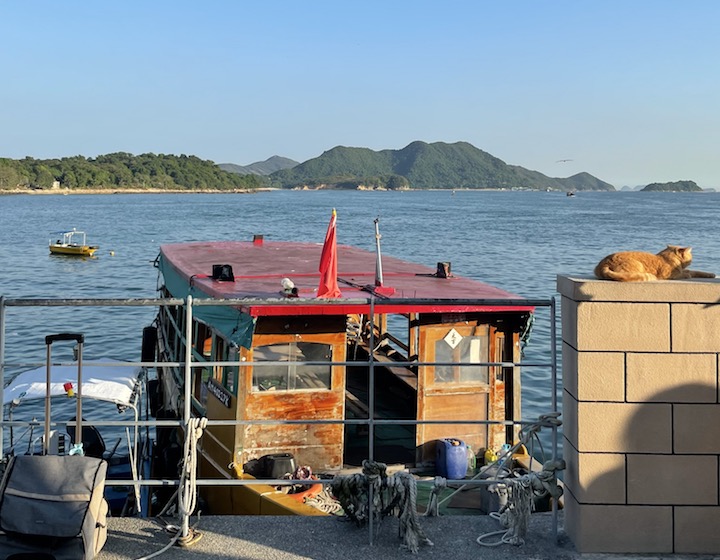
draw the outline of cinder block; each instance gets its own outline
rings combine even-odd
[[[687,507],[679,506],[674,509],[675,554],[720,554],[720,532],[718,528],[720,524],[720,508],[696,507]]]
[[[671,308],[672,324],[672,352],[720,352],[720,339],[717,335],[720,330],[720,305],[717,305],[720,297],[711,304],[672,304]]]
[[[604,505],[582,505],[577,502],[570,492],[565,495],[565,530],[579,553],[584,553],[668,554],[673,552],[673,518],[671,506],[626,506]]]
[[[577,389],[576,397],[581,401],[596,401],[625,402],[625,355],[620,352],[578,352],[568,348],[568,357],[570,361],[570,367],[576,367]],[[565,376],[565,359],[566,355],[564,350],[563,355],[563,380]]]
[[[717,360],[715,354],[659,353],[627,353],[627,400],[634,402],[683,402],[706,403],[717,402]]]
[[[648,505],[658,504],[669,505],[718,505],[718,482],[717,457],[706,455],[640,455],[627,455],[627,489],[628,503]]]
[[[634,453],[670,453],[672,449],[672,423],[671,419],[672,405],[656,403],[600,403],[578,402],[576,417],[577,442],[575,445],[579,452]]]
[[[720,454],[720,404],[678,404],[673,407],[673,432],[674,452],[680,454],[684,453],[693,454]]]
[[[571,490],[577,501],[582,504],[594,503],[626,505],[625,478],[625,455],[621,454],[595,453],[578,453],[575,448],[568,444],[564,448],[563,456],[566,462],[566,467],[563,480],[566,488]]]
[[[670,305],[663,303],[604,303],[582,302],[577,304],[577,319],[576,332],[577,344],[573,346],[580,351],[627,351],[650,352],[668,352],[670,348]]]

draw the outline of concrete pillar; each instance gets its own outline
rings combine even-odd
[[[564,451],[567,468],[565,474],[565,529],[579,552],[667,554],[720,554],[720,404],[718,385],[718,361],[720,354],[720,281],[703,279],[627,283],[597,280],[593,278],[558,276],[557,286],[561,296],[562,319]]]

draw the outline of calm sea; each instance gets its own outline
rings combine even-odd
[[[323,241],[332,207],[338,211],[338,242],[374,250],[374,219],[379,217],[383,253],[433,266],[440,261],[451,261],[454,274],[473,277],[528,298],[555,298],[557,274],[591,274],[595,264],[608,253],[620,250],[658,251],[667,244],[692,245],[695,258],[694,269],[720,272],[720,241],[715,230],[720,193],[581,193],[569,198],[562,193],[449,191],[407,192],[276,191],[253,194],[177,194],[40,196],[22,195],[0,196],[0,295],[17,298],[48,297],[142,298],[156,296],[157,272],[153,265],[160,243],[225,239],[250,240],[255,233],[272,240]],[[142,328],[152,322],[154,310],[134,308],[54,308],[37,311],[26,308],[8,308],[5,348],[6,362],[44,362],[46,334],[76,330],[86,334],[85,359],[139,360]],[[50,256],[46,245],[53,232],[74,227],[88,232],[88,242],[101,246],[95,259],[81,259]],[[523,415],[528,420],[549,409],[551,390],[548,370],[523,370]],[[527,349],[527,359],[549,362],[549,317],[540,312]]]

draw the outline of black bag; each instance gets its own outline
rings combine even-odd
[[[6,533],[0,539],[0,552],[6,557],[11,554],[34,553],[52,555],[47,558],[64,559],[91,560],[99,553],[106,541],[108,505],[103,495],[107,468],[106,460],[85,456],[23,455],[14,457],[10,460],[0,487],[0,529]]]

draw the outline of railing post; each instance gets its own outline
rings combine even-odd
[[[0,403],[4,402],[4,384],[5,344],[5,296],[0,296]],[[4,414],[0,414],[0,458],[4,457]]]
[[[553,414],[558,411],[557,393],[558,389],[557,362],[558,363],[557,353],[556,302],[556,298],[553,296],[550,301],[550,334],[551,356],[551,405]],[[557,543],[558,537],[558,504],[556,499],[551,500],[552,508],[552,529],[554,538]],[[558,457],[558,426],[554,423],[551,428],[552,432],[552,456],[553,464],[556,464]]]
[[[375,296],[371,296],[369,312],[370,326],[368,374],[369,378],[368,383],[368,402],[369,406],[368,431],[368,461],[374,461],[374,435],[375,398],[374,353],[375,344],[374,335],[375,330],[374,326],[375,312]],[[370,484],[368,488],[369,534],[369,543],[372,547],[374,543],[374,517],[373,513],[374,493],[373,486]]]
[[[189,449],[188,439],[193,437],[190,430],[191,408],[192,350],[193,310],[192,312],[193,298],[188,294],[186,302],[185,347],[184,384],[183,421],[185,432],[185,450]],[[185,510],[184,504],[188,502],[188,497],[184,496],[188,490],[195,491],[195,488],[188,488],[186,482],[181,479],[179,487],[178,498],[179,505],[178,509],[181,516],[181,538],[187,539],[189,535],[189,519],[192,512]],[[193,463],[189,467],[194,469],[197,466]],[[184,457],[184,461],[187,463],[188,457]],[[188,468],[187,464],[183,468]],[[194,476],[194,473],[189,475]]]

